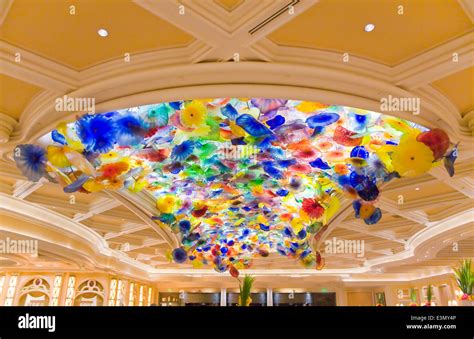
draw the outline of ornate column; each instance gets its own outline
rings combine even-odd
[[[226,288],[221,288],[220,295],[220,306],[227,306],[227,292]]]
[[[267,288],[267,306],[273,306],[273,289],[271,288]]]

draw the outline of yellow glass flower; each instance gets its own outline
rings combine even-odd
[[[102,164],[117,162],[120,158],[121,156],[118,152],[112,151],[107,152],[109,153],[101,154],[99,157],[100,160]]]
[[[297,217],[293,219],[292,218],[291,225],[295,233],[298,233],[304,226],[304,219],[302,216],[301,218],[301,213],[300,216],[300,217]]]
[[[122,180],[118,178],[112,178],[114,179],[107,180],[106,188],[109,190],[118,190],[122,188],[123,186],[123,180]]]
[[[236,122],[230,121],[229,124],[230,130],[231,130],[233,135],[238,138],[239,137],[244,137],[246,136],[246,132],[239,126],[234,123]]]
[[[423,174],[431,169],[434,158],[431,149],[424,144],[416,140],[415,138],[405,137],[401,141],[392,154],[392,165],[394,170],[398,172],[402,176],[414,176]]]
[[[303,101],[297,106],[296,107],[300,112],[307,113],[311,113],[315,111],[321,109],[326,108],[329,106],[316,102],[311,102]]]
[[[64,148],[62,147],[51,145],[47,147],[47,157],[51,164],[57,167],[64,168],[72,165],[64,153]]]
[[[404,121],[398,118],[394,117],[384,117],[384,120],[387,125],[394,130],[403,133],[404,138],[405,137],[416,137],[416,135],[420,133],[420,129],[414,128],[409,125]],[[392,135],[388,134],[384,136],[387,138],[392,137],[390,136]],[[388,133],[387,131],[384,133]]]
[[[65,138],[67,142],[67,145],[72,149],[76,151],[82,152],[84,148],[84,147],[80,141],[74,129],[69,125],[65,122],[61,122],[57,127],[58,132],[62,134]]]
[[[171,195],[165,195],[157,199],[156,205],[158,209],[161,213],[173,213],[176,207],[177,200],[175,196]]]
[[[148,181],[144,178],[143,178],[136,180],[129,188],[128,186],[128,190],[134,193],[140,192],[141,191],[148,185]]]
[[[93,179],[89,179],[83,184],[83,188],[89,192],[98,192],[103,190],[106,186],[100,181],[95,180]]]
[[[194,101],[187,105],[185,109],[181,111],[180,116],[180,120],[183,125],[187,127],[198,127],[204,123],[207,116],[207,112],[205,106],[200,101]]]

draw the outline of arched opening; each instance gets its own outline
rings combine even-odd
[[[27,281],[20,291],[18,303],[19,306],[48,306],[50,301],[50,285],[44,278],[38,277]]]
[[[76,295],[74,303],[74,306],[103,306],[105,297],[104,289],[101,283],[95,280],[90,279],[85,281],[80,284],[76,290]]]

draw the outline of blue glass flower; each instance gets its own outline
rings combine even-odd
[[[361,205],[360,201],[356,200],[354,202],[353,200],[352,206],[354,210],[355,214],[355,218],[360,218],[360,211],[362,204]]]
[[[99,114],[95,115],[87,114],[76,121],[75,126],[78,136],[87,151],[106,153],[112,149],[116,140],[116,134],[117,130],[114,121],[105,115]]]
[[[305,229],[301,229],[298,233],[297,235],[300,240],[301,238],[301,240],[306,238],[307,234],[307,233]]]
[[[147,131],[148,127],[145,121],[133,114],[127,114],[125,115],[120,115],[115,118],[115,122],[117,130],[116,140],[118,144],[122,146],[133,145],[139,144],[143,139]]]
[[[181,101],[176,101],[172,102],[169,102],[169,105],[175,110],[180,110],[182,106],[183,102]]]
[[[283,116],[279,115],[278,115],[273,118],[273,119],[266,121],[266,124],[271,128],[269,129],[274,129],[284,124],[285,123],[285,119]]]
[[[311,252],[312,251],[308,249],[303,251],[302,251],[300,255],[300,258],[303,259],[307,257]]]
[[[314,115],[306,119],[306,121],[307,125],[311,128],[323,127],[331,124],[339,120],[339,115],[335,113],[319,113],[321,114]]]
[[[351,186],[357,190],[362,190],[368,187],[373,184],[373,183],[369,177],[358,173],[355,171],[351,172],[351,173],[349,177]]]
[[[376,199],[379,195],[379,191],[376,185],[374,184],[369,184],[371,185],[367,185],[364,189],[360,190],[357,190],[359,197],[366,201],[372,201]]]
[[[188,233],[191,227],[191,223],[187,220],[181,220],[179,223],[179,228],[182,233]]]
[[[66,145],[67,143],[65,137],[55,129],[51,132],[51,136],[52,140],[62,145]]]
[[[221,108],[221,113],[228,118],[233,121],[238,117],[238,113],[236,109],[230,104],[227,104],[227,105]]]
[[[280,189],[275,192],[278,196],[282,196],[283,197],[288,195],[289,193],[289,191],[284,189]]]
[[[278,165],[281,167],[286,168],[297,163],[297,160],[295,159],[289,159],[287,160],[281,160],[277,161]]]
[[[376,224],[382,217],[382,212],[380,208],[376,208],[372,215],[368,218],[364,219],[364,222],[368,225]]]
[[[80,189],[85,182],[89,179],[89,176],[84,174],[78,177],[77,180],[67,186],[63,188],[63,191],[66,193],[71,193],[75,192]]]
[[[186,251],[182,248],[175,248],[172,252],[172,256],[173,260],[177,263],[184,263],[187,259],[187,255]]]
[[[309,162],[310,166],[315,167],[313,168],[326,169],[330,169],[331,167],[325,162],[320,158],[317,158],[317,159],[311,162]]]
[[[364,146],[357,146],[353,148],[350,154],[350,157],[353,158],[358,158],[367,159],[369,155],[368,151],[366,150]]]
[[[178,161],[183,161],[187,158],[193,153],[194,147],[195,146],[193,141],[189,140],[182,142],[181,144],[174,147],[171,154],[171,158]]]
[[[21,170],[22,174],[30,180],[36,182],[43,177],[46,173],[46,167],[45,165],[47,160],[46,158],[45,151],[42,147],[35,145],[27,144],[23,144],[17,146],[14,151],[14,158],[17,167]]]
[[[236,120],[236,124],[242,128],[249,134],[253,136],[258,137],[264,136],[272,134],[272,132],[265,126],[257,120],[252,116],[248,114],[241,114]]]
[[[276,168],[271,165],[266,165],[268,166],[264,166],[264,170],[267,174],[276,179],[283,179],[284,176],[282,172]]]

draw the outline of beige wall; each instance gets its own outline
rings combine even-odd
[[[124,277],[102,273],[93,272],[89,273],[77,272],[14,272],[0,272],[0,283],[3,279],[3,285],[0,291],[0,306],[4,306],[8,296],[9,284],[13,275],[17,277],[12,306],[19,306],[24,299],[24,295],[28,292],[24,290],[25,285],[33,279],[40,278],[49,285],[49,289],[45,292],[49,300],[51,306],[55,289],[54,283],[57,276],[61,277],[61,284],[56,289],[58,304],[60,306],[65,306],[68,295],[68,284],[71,277],[74,277],[73,293],[71,302],[76,305],[82,292],[78,289],[83,283],[89,280],[97,281],[97,286],[102,286],[102,293],[97,293],[102,300],[104,306],[109,305],[110,299],[113,295],[111,292],[111,283],[114,279],[118,287],[118,282],[120,279],[122,286],[122,305],[129,306],[130,296],[130,287],[133,282],[135,299],[134,306],[138,306],[140,299],[140,289],[143,289],[142,300],[143,306],[147,306],[149,301],[152,305],[157,302],[157,292],[154,285],[143,281],[138,281]],[[35,296],[40,295],[36,290],[32,290]],[[115,304],[119,304],[116,291]],[[151,286],[151,295],[149,299],[148,295]],[[90,294],[85,295],[90,297]]]
[[[347,306],[374,306],[374,295],[372,291],[356,291],[352,292],[350,291],[345,293],[347,293]]]
[[[91,279],[95,280],[103,286],[103,305],[109,305],[111,294],[111,283],[114,278],[118,286],[119,279],[122,283],[122,305],[129,306],[132,282],[134,287],[134,305],[138,307],[141,286],[143,286],[143,306],[148,305],[148,292],[150,287],[152,288],[150,300],[150,304],[158,304],[158,292],[178,292],[178,290],[189,292],[226,290],[225,286],[218,287],[217,285],[203,279],[201,287],[178,288],[170,280],[165,283],[161,281],[153,282],[139,281],[123,276],[119,276],[101,272],[17,272],[13,271],[5,272],[0,272],[0,283],[3,277],[3,287],[0,292],[0,306],[4,305],[8,295],[9,282],[12,276],[17,276],[17,282],[14,292],[13,305],[19,305],[25,292],[22,288],[30,281],[35,278],[42,278],[49,286],[48,296],[51,304],[54,292],[54,282],[57,275],[63,279],[58,292],[58,305],[65,305],[68,292],[68,284],[70,277],[75,277],[74,290],[74,299],[80,294],[78,288],[83,282]],[[273,285],[268,283],[262,284],[262,279],[255,284],[255,290],[264,291],[272,290],[279,291],[293,290],[297,292],[320,292],[323,285],[326,292],[335,292],[338,306],[375,306],[375,293],[385,293],[387,307],[402,304],[406,306],[410,303],[409,294],[409,288],[415,288],[418,292],[417,304],[422,304],[425,300],[426,288],[429,283],[433,286],[433,300],[437,306],[448,306],[449,301],[456,299],[455,293],[456,289],[455,282],[452,277],[447,276],[442,278],[430,280],[426,279],[409,283],[386,282],[375,285],[375,283],[348,283],[341,282],[327,283],[322,285],[314,284],[310,287],[306,286],[297,286],[299,281],[290,281],[275,277]],[[286,281],[286,289],[280,286]],[[115,304],[120,304],[116,299]]]

